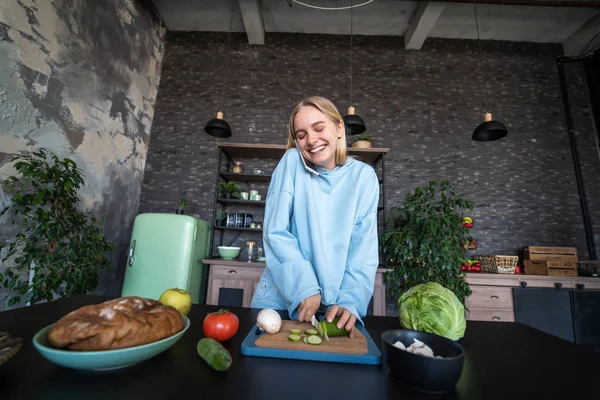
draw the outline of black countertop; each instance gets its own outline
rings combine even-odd
[[[240,318],[240,330],[232,340],[224,344],[232,354],[233,364],[228,372],[213,371],[196,353],[196,344],[202,336],[202,321],[207,312],[218,310],[216,306],[194,305],[190,314],[191,326],[182,338],[169,350],[151,359],[125,369],[101,372],[84,372],[62,368],[45,360],[33,347],[31,339],[38,330],[54,322],[67,313],[84,305],[102,302],[106,297],[82,296],[0,313],[0,330],[23,338],[25,342],[20,352],[0,368],[0,398],[8,400],[33,399],[86,399],[122,399],[135,400],[158,399],[258,399],[262,400],[375,399],[541,399],[600,398],[600,354],[593,351],[517,323],[468,322],[466,334],[460,341],[466,352],[464,370],[454,392],[446,395],[429,395],[418,392],[391,377],[384,366],[374,366],[249,357],[240,353],[241,342],[253,325],[258,309],[229,308]],[[366,328],[379,347],[381,331],[400,327],[397,318],[368,316],[364,319]]]

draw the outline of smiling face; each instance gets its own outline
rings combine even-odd
[[[332,170],[336,165],[336,151],[338,148],[338,141],[342,139],[344,128],[343,121],[335,122],[331,120],[328,116],[315,107],[311,106],[305,106],[300,108],[293,121],[294,132],[297,139],[298,150],[309,160],[318,166]]]

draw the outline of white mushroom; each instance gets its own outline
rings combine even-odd
[[[413,354],[431,357],[435,357],[435,356],[431,348],[424,343],[420,341],[415,338],[413,343],[407,348],[403,349],[404,350],[408,352]],[[395,346],[399,348],[401,347]]]
[[[406,350],[406,346],[401,342],[399,341],[397,341],[392,345],[402,350]]]
[[[414,352],[414,354],[426,356],[430,357],[434,357],[434,353],[433,353],[432,349],[427,346],[423,346],[425,347],[415,349]]]
[[[263,309],[258,313],[257,320],[257,325],[261,331],[264,331],[270,334],[274,334],[278,332],[281,328],[282,321],[280,316],[275,310],[271,309]]]

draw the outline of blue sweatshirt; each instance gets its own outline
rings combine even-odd
[[[374,170],[370,165],[349,157],[345,164],[332,170],[319,168],[320,176],[315,176],[304,169],[297,149],[293,148],[286,152],[273,173],[266,200],[263,239],[267,264],[252,300],[251,307],[288,310],[291,319],[297,319],[299,303],[307,297],[320,293],[322,297],[321,303],[328,306],[335,305],[346,308],[356,316],[361,324],[373,292],[375,275],[379,263],[378,246],[377,211],[379,199],[379,182]]]

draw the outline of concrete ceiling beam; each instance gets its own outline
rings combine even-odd
[[[421,49],[426,39],[439,18],[444,8],[444,4],[439,2],[419,2],[419,3],[412,17],[406,32],[404,36],[405,48],[417,50]]]
[[[476,0],[477,4],[489,4],[512,5],[542,6],[553,7],[583,7],[600,8],[600,1],[596,0]],[[471,4],[475,2],[474,0],[440,0],[441,2],[450,3],[469,3]]]
[[[563,44],[563,49],[565,56],[577,56],[584,55],[581,53],[586,53],[600,46],[600,13],[589,20],[567,38]]]
[[[265,32],[262,12],[259,0],[238,0],[249,44],[265,45]]]

